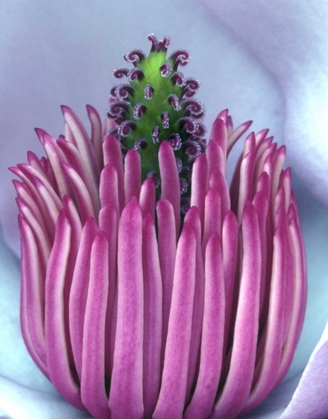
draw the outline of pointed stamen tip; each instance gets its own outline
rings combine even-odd
[[[287,167],[284,172],[284,176],[289,177],[291,176],[291,168],[289,167]]]
[[[277,152],[279,152],[279,154],[285,156],[286,154],[286,149],[287,151],[286,146],[287,145],[283,145],[281,146],[280,146]]]
[[[68,115],[74,115],[74,114],[71,108],[65,105],[61,105],[60,107],[63,115],[64,116],[64,120]]]
[[[11,166],[7,168],[9,169],[8,170],[16,175],[17,169],[17,167],[15,166]]]
[[[88,115],[98,115],[98,113],[96,109],[96,108],[89,104],[88,105],[87,103],[86,108]]]
[[[225,122],[229,112],[228,109],[225,109],[223,110],[218,114],[217,118],[220,118],[224,120]]]
[[[48,134],[44,129],[38,128],[34,128],[34,130],[40,141],[42,142],[43,140],[44,135]]]
[[[122,212],[121,218],[122,224],[122,226],[125,218],[128,221],[132,221],[135,223],[141,222],[141,211],[137,197],[133,195],[124,208]]]
[[[257,134],[257,136],[263,136],[263,138],[267,138],[266,137],[269,132],[269,129],[265,128],[267,129],[264,129],[260,130]]]
[[[250,142],[255,143],[255,132],[253,131],[250,133],[249,133],[245,141],[248,142],[246,141]]]

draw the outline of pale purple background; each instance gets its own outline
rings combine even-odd
[[[328,43],[327,39],[328,3],[324,1],[282,0],[220,0],[216,1],[180,0],[157,1],[103,0],[0,0],[0,143],[0,219],[7,243],[19,256],[18,237],[14,191],[7,167],[26,160],[26,150],[42,153],[32,128],[40,126],[54,135],[62,134],[63,128],[59,105],[65,104],[71,107],[86,121],[84,104],[91,103],[105,116],[109,88],[113,82],[111,75],[112,69],[125,65],[121,54],[134,48],[149,49],[147,34],[154,31],[158,37],[171,36],[171,49],[187,48],[193,58],[185,71],[186,75],[198,78],[202,83],[199,98],[204,101],[207,109],[206,122],[208,127],[220,110],[228,107],[236,124],[253,118],[253,129],[269,128],[278,142],[288,145],[288,163],[292,166],[308,256],[309,274],[309,302],[304,329],[294,362],[285,380],[269,398],[253,413],[251,417],[278,417],[289,403],[302,373],[325,327],[328,317],[328,176]],[[26,351],[19,331],[19,259],[0,240],[0,416],[15,417],[80,417],[84,414],[74,409],[61,398],[34,365]],[[291,404],[285,412],[286,417],[328,417],[328,347],[326,333],[315,353]],[[305,190],[304,182],[312,193]],[[231,162],[237,159],[234,152]]]

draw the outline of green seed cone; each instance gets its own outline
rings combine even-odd
[[[138,49],[124,55],[125,60],[134,64],[134,69],[120,69],[113,71],[116,78],[127,77],[129,83],[118,85],[111,89],[110,107],[107,115],[116,122],[117,126],[111,133],[116,135],[121,143],[123,153],[132,149],[138,150],[141,156],[142,178],[151,177],[160,186],[158,158],[160,142],[167,139],[174,149],[181,178],[181,195],[188,195],[190,180],[191,166],[196,157],[204,151],[206,142],[204,138],[205,128],[199,121],[203,114],[203,105],[192,98],[200,84],[194,79],[186,79],[181,72],[177,71],[179,65],[186,65],[190,57],[186,51],[177,51],[167,58],[167,48],[170,40],[166,38],[159,42],[152,34],[147,38],[153,43],[148,58]]]

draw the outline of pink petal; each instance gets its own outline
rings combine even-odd
[[[198,371],[199,355],[202,331],[202,323],[204,308],[204,261],[202,244],[201,239],[202,234],[201,229],[201,223],[198,209],[193,206],[188,211],[185,217],[184,223],[188,223],[193,229],[196,239],[196,255],[195,288],[193,309],[192,322],[192,339],[190,345],[188,375],[186,397],[187,401],[189,401],[191,391],[196,384],[196,380]]]
[[[158,249],[154,221],[149,213],[144,219],[143,228],[143,259],[144,281],[144,302],[145,300],[144,315],[145,319],[144,330],[143,377],[145,416],[150,419],[157,403],[161,380],[161,357],[162,335],[162,281],[160,269]]]
[[[113,368],[109,401],[109,406],[113,417],[124,418],[138,418],[143,417],[143,379],[142,375],[143,369],[143,346],[144,302],[142,256],[142,221],[140,208],[134,197],[123,210],[119,224],[117,262],[118,260],[118,287],[117,320]]]
[[[180,227],[180,185],[179,180],[178,173],[176,169],[176,162],[174,152],[171,146],[167,141],[163,141],[160,146],[158,155],[161,180],[161,198],[169,201],[173,207],[175,217],[176,231],[178,235]]]
[[[201,224],[202,232],[204,228],[204,218],[205,198],[208,187],[208,166],[206,156],[202,154],[195,161],[193,167],[191,185],[191,200],[190,205],[198,208]]]
[[[82,235],[76,262],[72,279],[69,304],[69,327],[73,354],[76,367],[79,378],[81,378],[82,360],[83,334],[83,328],[89,280],[90,260],[91,247],[98,230],[95,220],[93,218],[89,218],[86,222],[83,228]]]
[[[44,325],[42,321],[44,317],[44,300],[43,295],[44,291],[44,287],[42,275],[44,272],[41,267],[31,263],[38,256],[38,251],[35,239],[33,233],[26,220],[20,215],[19,220],[21,232],[22,250],[22,266],[21,303],[22,309],[21,314],[27,313],[29,316],[21,316],[21,326],[24,339],[32,357],[43,373],[48,377],[48,372],[46,360],[46,347],[45,340]]]
[[[166,344],[164,366],[162,377],[162,383],[157,405],[152,418],[182,418],[187,386],[188,369],[189,351],[191,339],[192,316],[194,295],[195,275],[195,268],[196,240],[193,229],[189,224],[185,223],[178,244],[174,276],[172,299],[169,322],[168,333]]]
[[[224,281],[221,244],[219,237],[216,233],[213,233],[208,242],[206,247],[205,260],[205,295],[203,324],[201,346],[199,374],[198,375],[196,388],[190,404],[185,413],[185,418],[206,418],[210,415],[217,391],[220,377],[223,356],[224,328],[225,302]]]
[[[96,159],[95,153],[90,141],[87,133],[83,125],[73,110],[68,107],[63,105],[61,107],[64,118],[70,129],[73,135],[78,149],[80,153],[85,166],[94,187],[97,185],[99,178],[99,168]]]
[[[243,238],[243,257],[238,304],[234,333],[234,338],[229,372],[222,392],[219,396],[212,412],[211,418],[231,418],[237,416],[243,408],[248,398],[252,383],[256,352],[257,343],[260,285],[260,242],[258,222],[256,212],[253,206],[248,202],[246,205],[243,216],[242,232]]]
[[[129,150],[125,158],[124,184],[125,194],[125,202],[128,203],[133,196],[139,199],[139,195],[141,186],[141,161],[140,154],[135,150]]]
[[[86,106],[89,119],[91,123],[91,141],[93,145],[98,166],[101,168],[103,164],[103,152],[102,145],[103,147],[102,126],[102,122],[97,110],[91,105]]]
[[[176,231],[175,217],[173,207],[169,201],[161,199],[157,204],[158,232],[158,239],[159,257],[162,277],[163,297],[163,321],[162,325],[163,337],[162,341],[163,345],[162,350],[162,358],[164,361],[164,353],[168,327],[173,285],[173,279],[175,263],[177,238]]]
[[[105,386],[105,328],[108,294],[108,242],[106,236],[103,232],[99,232],[95,238],[91,249],[90,266],[90,273],[84,320],[82,356],[81,385],[81,398],[84,405],[93,416],[100,418],[108,418],[110,414]]]
[[[111,136],[106,136],[103,143],[104,162],[105,168],[108,163],[116,170],[117,176],[118,191],[119,195],[120,213],[125,205],[124,186],[124,179],[122,157],[119,141],[115,137]]]
[[[65,321],[64,294],[65,280],[70,246],[71,228],[64,211],[62,211],[57,221],[55,241],[52,250],[47,268],[45,305],[46,309],[45,318],[45,333],[47,344],[47,360],[49,375],[53,383],[58,390],[65,395],[67,400],[76,407],[82,409],[84,408],[80,398],[80,393],[70,368],[68,343],[65,331]]]

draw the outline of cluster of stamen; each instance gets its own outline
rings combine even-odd
[[[193,98],[199,86],[199,82],[193,78],[188,79],[178,70],[178,66],[185,66],[189,60],[189,54],[183,50],[179,50],[166,57],[170,41],[165,37],[162,41],[158,41],[152,33],[148,38],[152,45],[148,58],[141,50],[134,50],[124,55],[124,60],[135,65],[133,69],[122,68],[116,69],[113,73],[114,77],[121,79],[126,78],[127,82],[113,87],[110,91],[110,98],[108,116],[118,125],[109,132],[120,140],[123,155],[129,150],[133,149],[139,151],[141,158],[142,174],[143,180],[147,177],[153,179],[157,187],[160,187],[158,152],[161,141],[166,140],[172,147],[175,153],[180,178],[181,194],[186,197],[190,187],[191,166],[196,158],[205,150],[206,142],[204,138],[205,132],[205,127],[200,121],[204,113],[204,108],[202,104]]]

